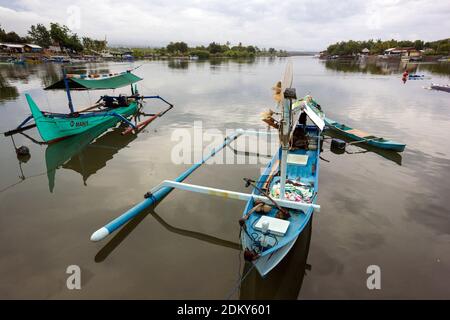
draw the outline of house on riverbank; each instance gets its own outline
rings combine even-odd
[[[43,51],[43,49],[41,46],[33,44],[20,44],[4,43],[0,43],[0,51],[10,53],[38,53]]]
[[[383,57],[386,58],[398,58],[400,59],[409,61],[410,60],[417,61],[422,59],[422,52],[418,50],[413,47],[399,47],[401,48],[395,47],[397,48],[390,48],[384,51]]]

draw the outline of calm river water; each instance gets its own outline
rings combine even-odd
[[[406,150],[401,154],[350,146],[345,154],[334,154],[329,149],[329,140],[325,140],[323,158],[330,162],[321,161],[318,202],[322,208],[284,262],[264,280],[253,269],[238,290],[234,290],[240,275],[247,271],[238,243],[238,220],[246,203],[175,190],[153,209],[146,211],[105,242],[93,243],[89,240],[91,233],[141,200],[144,193],[164,179],[174,178],[190,165],[173,163],[174,133],[182,129],[190,133],[196,120],[206,129],[265,128],[259,119],[259,112],[273,106],[271,87],[280,78],[286,63],[285,59],[259,59],[252,61],[218,61],[204,62],[158,61],[127,63],[105,63],[80,66],[76,69],[104,73],[121,71],[144,64],[134,72],[145,79],[138,84],[141,94],[160,94],[176,106],[137,136],[120,136],[120,130],[109,130],[94,141],[85,138],[68,140],[50,146],[36,144],[20,134],[15,136],[15,144],[28,146],[32,152],[29,159],[18,160],[10,138],[0,136],[0,298],[78,299],[83,298],[131,299],[188,298],[268,298],[311,299],[450,298],[450,182],[450,94],[423,89],[431,83],[450,83],[450,64],[408,65],[411,71],[426,75],[432,79],[401,82],[403,67],[396,64],[357,64],[320,61],[311,57],[294,57],[294,85],[299,96],[310,94],[321,104],[328,117],[365,131],[406,143]],[[42,64],[25,66],[0,65],[0,132],[7,131],[20,123],[29,113],[24,94],[29,92],[43,110],[66,112],[66,97],[63,91],[42,91],[43,87],[58,79],[60,74],[59,65]],[[237,152],[240,164],[214,164],[202,166],[186,182],[246,192],[242,177],[257,178],[267,158],[259,159],[241,153],[256,144],[249,143],[248,148]],[[77,264],[81,269],[81,290],[68,290],[66,268]],[[381,290],[367,290],[367,267],[378,265],[381,271]],[[96,101],[103,92],[73,93],[76,106],[86,106]],[[149,101],[145,108],[150,113],[164,109],[164,104]],[[27,132],[32,138],[39,138],[37,131],[33,129]],[[128,87],[115,92],[128,92]]]

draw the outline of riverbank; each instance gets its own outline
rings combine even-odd
[[[319,59],[324,60],[354,61],[363,60],[372,62],[381,61],[390,61],[394,62],[398,61],[411,62],[424,62],[428,63],[439,62],[444,62],[449,61],[450,56],[440,55],[425,55],[418,57],[414,57],[399,55],[366,55],[362,54],[352,55],[329,55],[323,54],[319,56]]]

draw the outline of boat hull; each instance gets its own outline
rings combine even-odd
[[[39,133],[44,142],[50,143],[61,140],[65,138],[85,132],[99,125],[112,121],[114,124],[120,121],[118,115],[126,118],[136,113],[138,107],[138,103],[134,101],[130,102],[127,106],[115,108],[104,112],[92,112],[84,114],[79,114],[75,116],[59,114],[46,114],[42,113],[36,104],[29,95],[26,95],[27,100]]]
[[[449,92],[450,94],[450,86],[448,85],[442,85],[432,84],[431,87],[431,89],[436,90],[447,92]]]
[[[352,130],[352,128],[339,123],[335,121],[328,118],[324,118],[325,122],[328,128],[337,131],[348,138],[356,141],[360,141],[367,144],[378,148],[400,152],[403,152],[406,146],[405,144],[393,141],[394,140],[388,140],[381,138],[372,139],[372,136],[361,137],[348,131]]]
[[[264,236],[260,231],[254,228],[255,223],[260,219],[261,215],[258,213],[252,213],[246,221],[245,226],[246,231],[241,231],[241,242],[244,250],[258,250],[259,257],[252,262],[261,276],[264,277],[279,264],[292,248],[298,237],[307,225],[310,220],[314,210],[310,208],[304,212],[296,210],[288,210],[291,216],[287,219],[289,222],[289,226],[284,236],[270,235],[271,239],[276,239],[276,244],[263,250],[258,249],[257,240]],[[288,180],[297,181],[311,185],[313,197],[309,203],[315,203],[317,198],[319,165],[320,141],[320,133],[316,126],[307,126],[308,134],[316,139],[317,147],[315,150],[306,150],[302,149],[289,151],[289,155],[308,157],[306,164],[295,164],[287,162],[287,176]],[[281,150],[279,150],[265,169],[257,183],[258,188],[263,188],[266,183],[268,183],[268,190],[271,190],[275,184],[279,183],[279,168],[277,168],[279,162]],[[253,199],[248,201],[243,213],[244,218],[255,205]],[[277,211],[275,207],[266,216],[274,217]],[[259,191],[255,188],[252,193],[259,196]]]

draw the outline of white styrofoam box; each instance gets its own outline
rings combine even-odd
[[[254,226],[254,229],[261,231],[262,231],[262,225],[267,222],[269,225],[268,229],[269,233],[280,236],[284,236],[287,231],[288,228],[290,223],[289,221],[276,218],[267,216],[262,216],[257,222]]]

